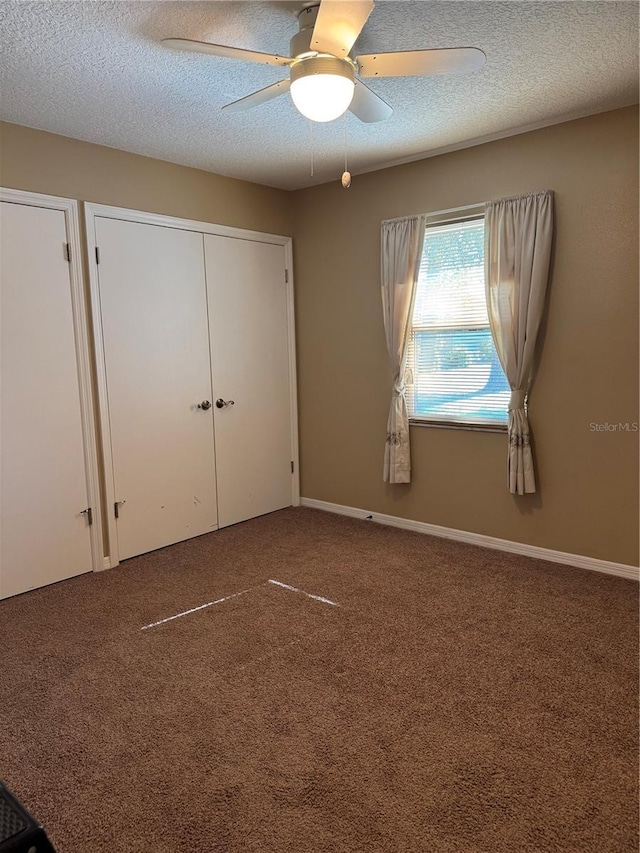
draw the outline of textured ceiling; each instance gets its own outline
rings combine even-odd
[[[365,126],[353,116],[313,128],[295,109],[288,94],[245,113],[220,113],[221,106],[287,76],[283,69],[163,49],[159,39],[171,36],[213,41],[257,50],[287,53],[289,38],[298,30],[295,12],[309,2],[100,2],[0,2],[0,116],[4,120],[268,185],[293,189],[339,178],[343,168],[345,127],[349,153],[349,167],[353,174],[521,129],[625,106],[638,101],[638,5],[634,2],[547,2],[443,1],[399,2],[379,0],[356,46],[355,53],[460,46],[480,46],[488,56],[484,69],[470,76],[380,79],[366,81],[395,109],[388,122]],[[313,133],[314,176],[309,175]]]

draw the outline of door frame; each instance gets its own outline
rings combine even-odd
[[[109,557],[105,557],[104,567],[116,567],[119,563],[116,520],[110,508],[114,506],[115,494],[105,358],[100,301],[98,259],[96,229],[96,218],[100,217],[208,234],[255,242],[260,242],[284,246],[285,256],[285,279],[287,315],[290,395],[291,456],[294,465],[292,476],[292,506],[299,506],[300,500],[296,352],[292,241],[291,237],[141,211],[88,202],[83,202],[84,209],[88,262],[90,297],[93,323],[96,364],[98,408],[102,440]]]
[[[93,571],[99,571],[105,567],[103,530],[102,525],[102,497],[100,485],[95,410],[96,401],[92,377],[90,314],[88,309],[83,266],[83,256],[78,204],[76,200],[21,190],[0,187],[0,201],[27,206],[58,210],[64,213],[67,242],[70,248],[69,266],[74,336],[78,377],[79,395],[88,506],[92,507],[93,521],[89,528]]]

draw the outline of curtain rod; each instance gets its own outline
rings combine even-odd
[[[415,215],[423,215],[429,218],[436,216],[441,216],[452,213],[458,213],[485,207],[486,203],[485,201],[458,207],[429,212],[430,213],[414,214]],[[384,224],[409,218],[411,218],[406,216],[401,217],[397,217],[384,220],[381,222]]]

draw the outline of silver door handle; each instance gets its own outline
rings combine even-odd
[[[201,403],[197,404],[197,408],[200,409],[205,410],[205,411],[211,408],[211,402],[207,400],[203,400]]]
[[[226,401],[221,398],[220,398],[216,400],[216,407],[220,409],[226,407],[233,406],[235,403],[235,401],[231,400]]]

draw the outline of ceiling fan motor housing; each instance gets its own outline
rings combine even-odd
[[[296,57],[312,51],[311,43],[313,32],[319,9],[319,4],[302,9],[298,15],[299,32],[291,38],[289,56]]]
[[[299,79],[312,75],[323,74],[343,77],[354,83],[355,77],[352,62],[329,55],[318,55],[316,56],[311,56],[294,61],[290,67],[290,78],[292,83]]]
[[[339,58],[331,54],[319,53],[313,48],[312,40],[320,3],[303,8],[298,15],[299,31],[290,41],[290,54],[294,59],[290,66],[290,83],[311,75],[331,75],[345,78],[355,83],[355,64],[351,58]]]

